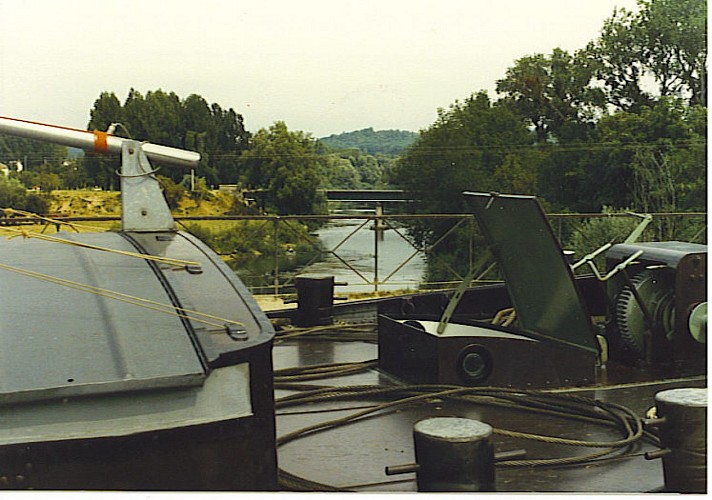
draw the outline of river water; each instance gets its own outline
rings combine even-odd
[[[301,270],[300,274],[334,275],[336,282],[348,283],[338,287],[336,292],[374,292],[376,252],[378,259],[378,291],[416,289],[424,274],[426,265],[424,256],[420,253],[408,260],[415,252],[414,248],[394,230],[374,231],[374,221],[369,221],[364,225],[364,219],[340,219],[332,221],[316,232],[325,248],[334,251],[339,257],[326,253],[324,260],[315,263]],[[405,229],[399,229],[400,234],[405,235]]]

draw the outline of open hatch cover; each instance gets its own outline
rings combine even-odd
[[[465,200],[474,214],[492,249],[494,255],[505,277],[506,283],[520,325],[523,330],[598,353],[598,345],[593,333],[591,319],[579,290],[575,283],[573,272],[565,258],[540,205],[534,196],[510,195],[470,192],[464,192]]]

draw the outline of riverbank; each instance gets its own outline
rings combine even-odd
[[[183,221],[180,229],[188,230],[206,243],[232,267],[251,291],[263,298],[264,308],[277,309],[288,307],[278,298],[274,299],[274,285],[278,281],[281,294],[295,292],[287,285],[294,282],[295,275],[303,273],[333,275],[336,282],[346,284],[335,289],[336,296],[348,296],[350,300],[374,297],[377,281],[379,293],[408,293],[418,290],[426,267],[423,255],[414,255],[415,249],[396,231],[375,232],[363,219],[338,219],[319,226],[299,220],[237,220]],[[70,217],[95,216],[120,216],[120,192],[84,190],[58,190],[51,193],[51,214]],[[172,212],[174,216],[213,216],[232,215],[238,207],[231,193],[212,191],[208,200],[195,200],[186,195],[181,198]],[[101,223],[101,227],[118,229],[118,222]]]
[[[49,196],[49,212],[54,215],[58,215],[70,217],[95,216],[120,216],[121,210],[120,191],[88,190],[53,190]],[[174,216],[214,216],[225,215],[234,208],[234,196],[230,193],[213,190],[209,199],[201,200],[195,200],[188,196],[183,196],[178,202],[178,207],[172,211]]]

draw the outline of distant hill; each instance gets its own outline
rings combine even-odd
[[[379,153],[389,155],[397,155],[410,146],[415,142],[420,134],[414,132],[401,130],[390,130],[374,131],[372,127],[361,130],[332,135],[320,139],[324,144],[333,149],[357,149],[370,154],[375,154]]]

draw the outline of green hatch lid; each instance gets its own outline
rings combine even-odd
[[[494,193],[464,192],[465,200],[475,216],[490,245],[505,278],[507,287],[520,324],[523,330],[598,353],[598,345],[594,335],[591,320],[571,269],[537,199],[533,196],[515,195],[505,195]]]

